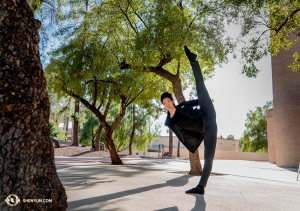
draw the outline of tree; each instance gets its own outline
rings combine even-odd
[[[255,111],[250,110],[250,111],[251,112],[247,113],[247,117],[245,125],[246,129],[244,132],[243,136],[241,139],[242,146],[242,150],[245,152],[266,152],[268,151],[267,132],[267,124],[266,113],[271,109],[273,105],[272,101],[268,101],[263,107],[256,107]]]
[[[142,74],[137,70],[128,74],[127,70],[119,71],[119,64],[117,59],[118,53],[115,54],[109,50],[116,44],[114,39],[111,44],[107,41],[101,45],[97,37],[89,36],[82,37],[80,33],[75,38],[54,52],[49,64],[46,68],[49,82],[49,88],[58,93],[62,91],[82,103],[85,107],[89,109],[96,115],[105,131],[105,141],[109,150],[111,158],[113,164],[123,164],[117,152],[113,139],[113,133],[125,115],[126,108],[139,97],[143,100],[148,100],[152,98],[154,92],[149,89],[150,87],[157,90],[160,85],[156,84],[152,81],[153,77],[148,74]],[[119,110],[114,121],[109,124],[103,113],[103,107],[109,103],[115,105],[119,104]],[[84,27],[88,26],[85,23]],[[118,36],[117,31],[115,36]]]
[[[129,150],[129,155],[132,155],[132,150],[146,151],[148,147],[152,142],[152,141],[160,132],[158,126],[153,124],[153,119],[157,119],[161,110],[154,101],[149,102],[142,102],[138,104],[128,107],[126,114],[124,118],[114,133],[113,137],[115,142],[117,146],[118,151],[124,150],[128,148]],[[115,112],[111,112],[110,117],[112,119],[114,119],[116,115]]]
[[[135,44],[130,47],[133,53],[124,55],[124,67],[127,67],[139,65],[144,67],[146,71],[152,72],[166,80],[171,87],[176,98],[179,103],[186,100],[183,94],[183,89],[190,81],[191,77],[191,73],[186,71],[182,71],[190,68],[183,52],[183,46],[187,45],[197,52],[200,63],[203,68],[205,74],[208,75],[214,70],[214,66],[227,60],[227,54],[232,51],[234,46],[225,35],[224,26],[224,17],[219,11],[219,6],[218,2],[210,1],[207,5],[202,1],[188,1],[184,7],[178,5],[171,1],[158,1],[154,2],[144,1],[141,5],[141,2],[124,0],[113,3],[114,9],[120,12],[116,14],[119,20],[130,27],[131,35],[130,39],[135,38]],[[200,175],[202,171],[198,150],[194,154],[190,153],[190,161],[191,167],[189,175]],[[219,14],[212,17],[212,14]],[[138,62],[135,58],[139,58]]]
[[[87,146],[92,146],[92,148],[95,148],[95,143],[98,130],[99,122],[98,118],[89,110],[87,109],[83,112],[85,112],[87,121],[83,124],[83,126],[81,132],[80,142],[83,144]]]
[[[79,144],[79,119],[80,107],[80,103],[77,101],[75,101],[74,112],[73,116],[72,114],[73,121],[72,130],[73,128],[72,144],[74,146],[78,146]]]
[[[14,194],[23,199],[31,199],[35,198],[52,199],[52,203],[26,203],[22,202],[16,205],[18,210],[66,210],[67,206],[67,197],[64,189],[58,177],[54,160],[54,152],[50,137],[49,115],[50,108],[48,95],[46,89],[46,84],[39,56],[38,46],[39,40],[37,30],[42,25],[39,21],[34,19],[33,13],[25,0],[21,0],[9,1],[5,0],[0,3],[1,10],[0,19],[0,88],[1,95],[0,100],[1,104],[0,119],[0,139],[1,143],[0,172],[1,179],[0,192],[0,210],[10,210],[9,206],[4,202],[7,196]]]
[[[69,119],[73,119],[74,115],[72,114],[72,110],[74,110],[73,102],[74,102],[71,97],[69,97],[66,95],[58,97],[54,92],[53,94],[50,90],[49,94],[50,102],[50,119],[52,120],[58,125],[63,122],[63,128],[58,128],[59,133],[58,133],[57,137],[58,139],[68,141]],[[78,115],[76,115],[77,117],[78,119]]]
[[[156,83],[164,83],[172,89],[179,103],[185,100],[182,90],[189,85],[192,79],[190,71],[184,71],[190,68],[188,62],[183,53],[183,45],[187,45],[197,52],[198,57],[206,77],[210,77],[215,65],[226,62],[228,53],[232,52],[234,46],[228,37],[225,36],[224,23],[224,16],[218,1],[214,1],[204,2],[199,0],[195,1],[186,1],[185,4],[179,6],[173,1],[136,1],[122,0],[120,1],[108,0],[100,2],[89,1],[90,8],[89,12],[83,11],[81,4],[74,5],[70,8],[66,8],[65,14],[62,9],[58,17],[62,17],[61,22],[60,37],[65,37],[69,40],[83,28],[78,26],[83,22],[90,24],[90,28],[86,25],[87,32],[98,38],[97,43],[101,43],[106,46],[110,42],[110,50],[109,55],[113,52],[116,60],[119,60],[119,65],[120,71],[132,72],[138,69],[144,72],[152,72],[166,80],[164,81],[157,77]],[[190,174],[197,175],[201,174],[201,167],[198,152],[194,154],[190,154],[191,166]],[[111,44],[114,40],[114,45]]]
[[[242,58],[243,68],[242,73],[246,74],[249,77],[255,77],[259,71],[255,64],[256,61],[258,61],[265,56],[270,54],[275,56],[282,50],[287,50],[299,42],[299,38],[300,20],[299,16],[300,8],[300,1],[266,0],[256,0],[252,1],[244,0],[225,0],[224,2],[228,3],[227,8],[227,14],[236,20],[232,22],[237,22],[242,26],[241,37],[251,36],[250,40],[243,43],[245,44],[242,49]],[[298,71],[300,67],[300,60],[297,50],[293,55],[294,62],[289,67],[294,71]]]
[[[234,139],[234,135],[230,134],[231,135],[228,135],[227,139]]]

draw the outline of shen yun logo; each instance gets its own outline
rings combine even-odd
[[[13,194],[10,194],[5,200],[5,201],[8,205],[13,207],[17,205],[20,201],[20,200],[17,195]]]

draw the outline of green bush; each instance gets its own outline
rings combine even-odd
[[[56,125],[55,121],[51,120],[49,121],[50,127],[50,131],[51,137],[57,137],[58,133],[59,133],[57,123]]]

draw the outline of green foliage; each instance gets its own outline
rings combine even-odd
[[[268,101],[263,107],[256,107],[255,111],[250,110],[250,111],[251,112],[247,113],[247,117],[245,125],[246,129],[244,132],[242,139],[241,137],[242,150],[245,152],[268,152],[267,133],[267,122],[266,115],[267,111],[271,109],[273,105],[272,101]]]
[[[68,141],[66,142],[70,142],[72,141],[68,139],[67,136],[66,131],[64,129],[60,128],[58,128],[58,132],[57,139],[59,140]]]
[[[98,119],[97,118],[93,113],[86,109],[85,112],[87,121],[83,124],[80,135],[80,143],[85,145],[87,146],[91,146],[96,143],[95,142],[96,137],[99,125],[100,124]]]
[[[49,120],[50,130],[51,137],[55,137],[53,138],[57,137],[58,133],[59,133],[57,124],[52,120]]]
[[[227,139],[234,139],[234,135],[230,134],[231,135],[228,135]]]
[[[157,107],[154,102],[151,103],[143,103],[137,105],[133,105],[128,108],[125,116],[122,121],[114,132],[113,136],[114,142],[117,147],[120,151],[128,148],[129,146],[130,138],[134,123],[135,127],[135,133],[132,148],[139,151],[147,151],[147,146],[152,144],[153,137],[159,136],[160,132],[160,125],[153,125],[154,119],[156,119],[160,111],[156,109]],[[109,121],[113,121],[113,120],[117,114],[115,105],[113,106],[108,116]],[[135,106],[135,114],[133,114],[133,106]],[[133,119],[133,115],[135,115],[134,122]]]
[[[81,69],[81,62],[86,63],[89,60],[85,58],[83,62],[83,57],[93,56],[93,62],[97,62],[99,66],[97,69],[103,71],[103,66],[107,69],[112,69],[111,66],[115,67],[119,67],[118,63],[124,62],[130,64],[131,69],[148,71],[152,67],[156,67],[161,65],[165,65],[166,69],[173,74],[177,73],[178,62],[183,70],[190,69],[189,64],[184,54],[183,45],[188,45],[193,51],[197,52],[200,63],[204,70],[205,74],[209,75],[213,71],[216,64],[220,64],[227,61],[227,57],[228,53],[233,52],[234,45],[230,39],[225,34],[225,16],[221,10],[219,1],[214,1],[204,2],[200,0],[183,2],[183,9],[178,6],[176,2],[163,0],[155,1],[150,0],[144,1],[132,0],[134,1],[123,0],[119,1],[109,0],[99,2],[94,0],[88,1],[88,11],[83,3],[79,1],[65,2],[63,1],[59,3],[55,0],[51,0],[52,4],[56,5],[57,11],[52,15],[57,22],[57,27],[52,28],[51,34],[58,36],[63,44],[70,40],[70,45],[63,51],[70,51],[74,58],[72,59],[73,63]],[[187,84],[190,74],[181,74],[182,81]],[[86,46],[78,43],[88,43],[89,48],[85,48],[82,53],[79,45]],[[47,22],[47,16],[43,14],[43,9],[39,15],[44,17],[43,22]],[[160,82],[160,77],[153,78],[156,82]]]
[[[245,44],[242,48],[242,58],[243,68],[242,72],[249,77],[256,77],[258,70],[255,63],[265,56],[270,54],[275,56],[282,50],[286,50],[290,49],[299,42],[300,14],[300,1],[293,1],[265,0],[257,0],[253,1],[243,0],[242,1],[236,0],[225,0],[228,8],[228,15],[234,17],[236,22],[240,24],[242,28],[241,36],[244,37],[248,36],[252,37],[243,44]],[[294,72],[300,69],[298,54],[297,51],[293,56],[294,62],[289,66]]]

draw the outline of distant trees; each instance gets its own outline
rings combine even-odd
[[[263,107],[256,107],[255,111],[250,110],[248,114],[247,112],[247,117],[245,125],[246,129],[243,134],[243,136],[240,141],[242,145],[242,150],[245,152],[268,152],[267,131],[267,122],[266,115],[267,111],[273,107],[273,105],[272,101],[268,101]]]
[[[234,139],[234,135],[231,134],[227,136],[227,139]]]

